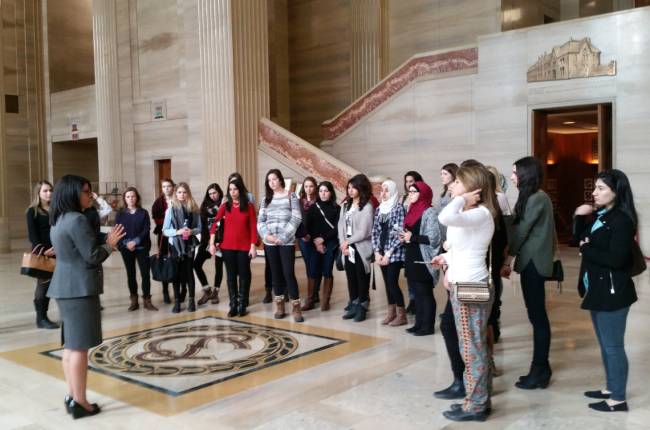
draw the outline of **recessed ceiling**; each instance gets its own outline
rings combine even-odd
[[[561,113],[549,113],[547,131],[551,133],[565,134],[598,133],[598,116],[596,110],[588,110],[584,111]]]

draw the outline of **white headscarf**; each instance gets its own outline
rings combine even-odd
[[[398,204],[399,199],[397,185],[393,180],[387,180],[382,183],[382,189],[385,185],[387,187],[389,194],[389,199],[385,201],[381,200],[379,208],[381,214],[385,215],[389,214],[396,204]]]

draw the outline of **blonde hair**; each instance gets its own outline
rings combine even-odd
[[[502,175],[501,174],[496,167],[492,166],[486,166],[486,169],[494,176],[495,180],[495,191],[498,193],[504,193],[504,191],[501,186],[501,179]]]
[[[50,187],[53,192],[54,188],[50,182],[46,180],[38,181],[33,188],[32,193],[32,200],[27,210],[32,209],[34,210],[34,217],[36,217],[39,212],[45,214],[49,213],[42,207],[42,202],[40,198],[40,191],[44,184]]]
[[[480,203],[488,209],[495,221],[500,214],[500,210],[496,195],[494,183],[491,172],[484,167],[480,166],[472,166],[470,167],[462,167],[458,170],[457,175],[458,180],[463,184],[467,192],[469,192],[480,189]]]
[[[176,209],[181,209],[183,205],[177,198],[176,193],[179,188],[183,188],[187,193],[187,198],[185,203],[185,207],[188,211],[196,213],[200,212],[200,208],[192,196],[191,190],[188,184],[184,182],[181,182],[174,186],[174,192],[171,199],[171,206]]]

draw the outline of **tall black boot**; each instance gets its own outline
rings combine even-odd
[[[171,303],[171,299],[169,293],[168,282],[162,282],[162,288],[163,300],[165,304],[169,304]]]
[[[179,313],[181,309],[180,289],[180,285],[176,282],[173,283],[174,297],[174,305],[172,309],[172,313]]]
[[[245,283],[240,282],[239,289],[239,302],[238,313],[240,317],[242,317],[248,314],[247,309],[249,302],[250,282],[243,282]]]
[[[229,295],[229,306],[230,308],[228,313],[228,317],[236,317],[239,313],[239,307],[238,309],[239,301],[237,283],[236,281],[233,282],[228,279],[227,283]]]
[[[49,329],[55,329],[59,328],[59,325],[49,320],[47,315],[47,311],[49,306],[49,298],[34,300],[34,304],[36,312],[36,324],[38,328]]]

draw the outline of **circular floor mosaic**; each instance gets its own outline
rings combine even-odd
[[[270,364],[289,356],[298,348],[297,339],[287,332],[271,330],[263,327],[210,324],[190,326],[174,326],[161,328],[111,339],[92,351],[90,355],[91,365],[104,370],[146,376],[212,375],[221,373],[253,369]]]

